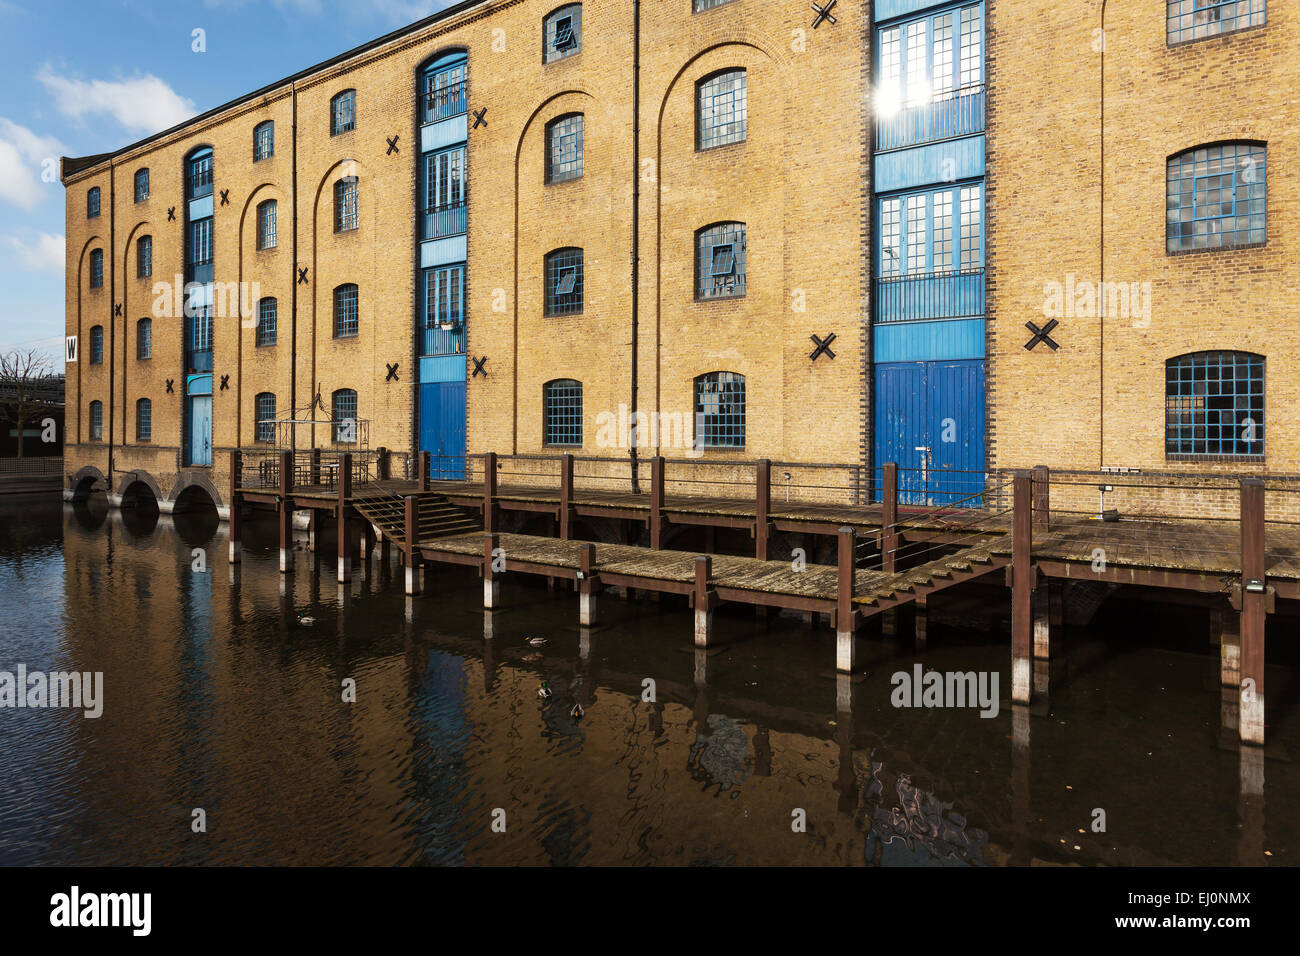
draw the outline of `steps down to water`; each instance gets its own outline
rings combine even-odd
[[[440,493],[429,491],[414,494],[418,507],[418,540],[422,541],[483,530],[482,518],[476,511],[454,505]],[[354,504],[359,513],[377,527],[389,538],[400,546],[405,546],[405,499],[400,497],[381,497],[356,500]]]
[[[990,549],[996,538],[980,539],[955,553],[900,572],[884,573],[866,583],[865,587],[859,584],[854,600],[864,615],[870,615],[913,602],[917,599],[951,586],[969,581],[1006,567],[1010,557],[993,553]]]

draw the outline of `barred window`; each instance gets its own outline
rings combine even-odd
[[[334,290],[334,338],[355,337],[359,332],[359,298],[357,284],[344,284]]]
[[[189,253],[191,266],[210,266],[213,262],[213,227],[214,221],[210,216],[190,223],[190,232]]]
[[[553,120],[547,127],[546,134],[547,144],[546,183],[557,183],[578,178],[583,175],[584,143],[584,114],[573,114]]]
[[[137,441],[143,442],[151,440],[152,420],[152,412],[151,399],[141,398],[136,402],[136,431]]]
[[[253,158],[255,162],[269,158],[274,155],[274,121],[266,121],[256,126],[253,135]]]
[[[101,192],[99,187],[92,187],[87,194],[87,219],[94,218],[100,216],[101,198]]]
[[[546,17],[544,21],[544,62],[552,62],[575,54],[581,50],[581,4],[569,4],[559,8]]]
[[[197,150],[189,157],[187,165],[187,199],[201,198],[212,194],[214,174],[214,159],[213,150],[209,147],[204,147]]]
[[[148,360],[152,358],[152,320],[148,318],[143,318],[137,321],[137,360]]]
[[[334,392],[332,398],[333,422],[334,420],[333,435],[335,443],[342,444],[352,444],[357,442],[357,394],[355,390],[349,389],[341,389]]]
[[[152,277],[152,236],[142,236],[137,241],[137,277],[142,278]]]
[[[744,141],[747,136],[747,74],[743,68],[721,72],[701,80],[697,86],[697,149],[701,150]]]
[[[467,62],[465,53],[454,53],[439,58],[425,74],[422,108],[422,122],[427,124],[467,113]]]
[[[579,248],[563,248],[550,253],[545,259],[545,315],[550,316],[577,314],[583,312],[583,250]]]
[[[1264,24],[1266,16],[1266,0],[1167,0],[1167,44],[1171,46],[1177,44],[1232,32]]]
[[[355,90],[346,90],[336,95],[331,101],[331,135],[338,135],[356,129],[356,95]]]
[[[1223,351],[1193,353],[1168,360],[1166,364],[1166,455],[1171,456],[1200,455],[1227,456],[1263,456],[1265,447],[1264,404],[1265,357],[1251,353]]]
[[[746,227],[744,223],[731,222],[712,225],[699,231],[696,240],[696,252],[697,300],[704,300],[744,296],[746,289]]]
[[[878,200],[879,233],[881,237],[877,273],[883,277],[934,275],[983,268],[982,187],[976,184],[968,186],[949,186],[901,196],[884,197]]]
[[[743,448],[745,443],[745,377],[734,372],[718,371],[699,376],[695,381],[696,442],[698,447]]]
[[[102,326],[96,325],[91,328],[90,333],[90,345],[89,358],[90,364],[95,365],[102,364],[104,351],[104,331]]]
[[[463,323],[464,295],[464,265],[452,266],[425,270],[425,329],[431,329],[446,325],[458,329]]]
[[[334,188],[335,204],[335,232],[341,232],[354,230],[358,228],[358,180],[354,177],[346,177],[337,181]]]
[[[693,12],[700,12],[720,6],[731,1],[729,0],[693,0]]]
[[[89,261],[89,285],[91,289],[103,288],[103,250],[91,250]]]
[[[583,442],[583,420],[582,383],[576,380],[562,379],[544,384],[544,443],[549,446],[581,446]]]
[[[101,401],[96,400],[89,403],[89,438],[92,440],[102,440],[103,434],[103,407]]]
[[[266,297],[259,300],[256,334],[256,347],[275,346],[277,338],[277,300],[273,297]]]
[[[1265,146],[1242,142],[1192,148],[1167,160],[1167,252],[1172,253],[1196,249],[1219,248],[1264,243],[1266,235]]]
[[[150,176],[148,168],[144,168],[137,171],[134,175],[134,201],[137,203],[142,202],[148,199],[150,194]]]
[[[265,392],[256,394],[254,405],[254,441],[271,443],[275,440],[276,397],[274,393]]]
[[[258,233],[257,248],[261,250],[274,249],[278,244],[278,208],[276,200],[266,200],[257,206],[257,221]]]

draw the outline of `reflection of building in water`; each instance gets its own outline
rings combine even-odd
[[[885,769],[885,762],[866,758],[858,773],[865,779],[860,810],[868,827],[865,851],[867,861],[879,864],[984,864],[983,852],[988,842],[988,833],[978,828],[967,828],[966,816],[952,811],[953,803],[939,800],[932,791],[917,786],[908,773]]]
[[[749,753],[750,743],[742,723],[733,718],[718,714],[709,714],[707,721],[707,731],[700,731],[690,749],[689,764],[693,777],[697,780],[714,785],[723,791],[739,786],[750,776],[752,761]]]

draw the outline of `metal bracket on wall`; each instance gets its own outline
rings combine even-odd
[[[810,355],[811,361],[816,361],[820,355],[826,354],[828,358],[832,360],[836,357],[836,353],[830,348],[831,345],[837,337],[837,333],[830,333],[824,340],[815,334],[810,337],[816,348]]]
[[[385,363],[387,368],[386,382],[393,381],[400,381],[398,374],[398,370],[400,363]]]
[[[813,29],[817,29],[823,21],[827,21],[833,25],[837,24],[837,18],[833,16],[831,12],[837,3],[837,0],[829,0],[824,7],[816,3],[812,3],[812,8],[817,15],[812,25]]]
[[[298,270],[298,284],[307,284],[308,280],[307,275],[308,271],[308,267],[300,267]]]
[[[229,205],[229,190],[220,190],[220,204],[223,206]]]
[[[1052,319],[1041,329],[1031,321],[1026,321],[1025,326],[1033,335],[1030,341],[1025,344],[1025,350],[1032,350],[1041,342],[1046,344],[1054,351],[1059,349],[1059,345],[1048,334],[1060,324],[1057,319]]]
[[[488,124],[485,118],[487,107],[480,110],[473,110],[474,120],[472,129],[477,129],[480,125],[486,127]]]
[[[170,394],[174,393],[174,379],[167,379],[165,383],[166,391],[169,395]]]
[[[114,306],[114,314],[117,318],[122,316],[122,308],[123,308],[121,303],[116,303]]]
[[[397,142],[400,138],[400,133],[390,138],[386,136],[386,141],[388,145],[386,155],[390,155],[396,152],[400,152]]]
[[[489,375],[484,367],[489,357],[475,358],[471,357],[474,364],[474,368],[470,378],[475,377],[481,374],[486,378]]]
[[[176,217],[176,209],[174,206],[168,208],[168,222],[175,221]]]
[[[221,391],[228,390],[229,386],[229,374],[221,375],[220,386]]]

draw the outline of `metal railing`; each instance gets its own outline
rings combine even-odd
[[[983,316],[985,309],[985,271],[982,267],[957,271],[880,277],[876,279],[876,321],[883,323],[914,320]]]
[[[467,194],[457,204],[440,206],[426,209],[423,214],[422,229],[422,239],[428,240],[466,233],[467,225]]]
[[[423,110],[422,123],[427,124],[450,118],[467,112],[467,82],[463,81],[425,92],[422,96],[422,104]]]
[[[982,132],[985,127],[985,86],[981,83],[954,90],[934,94],[923,104],[903,107],[891,116],[876,119],[876,149],[882,151]]]

